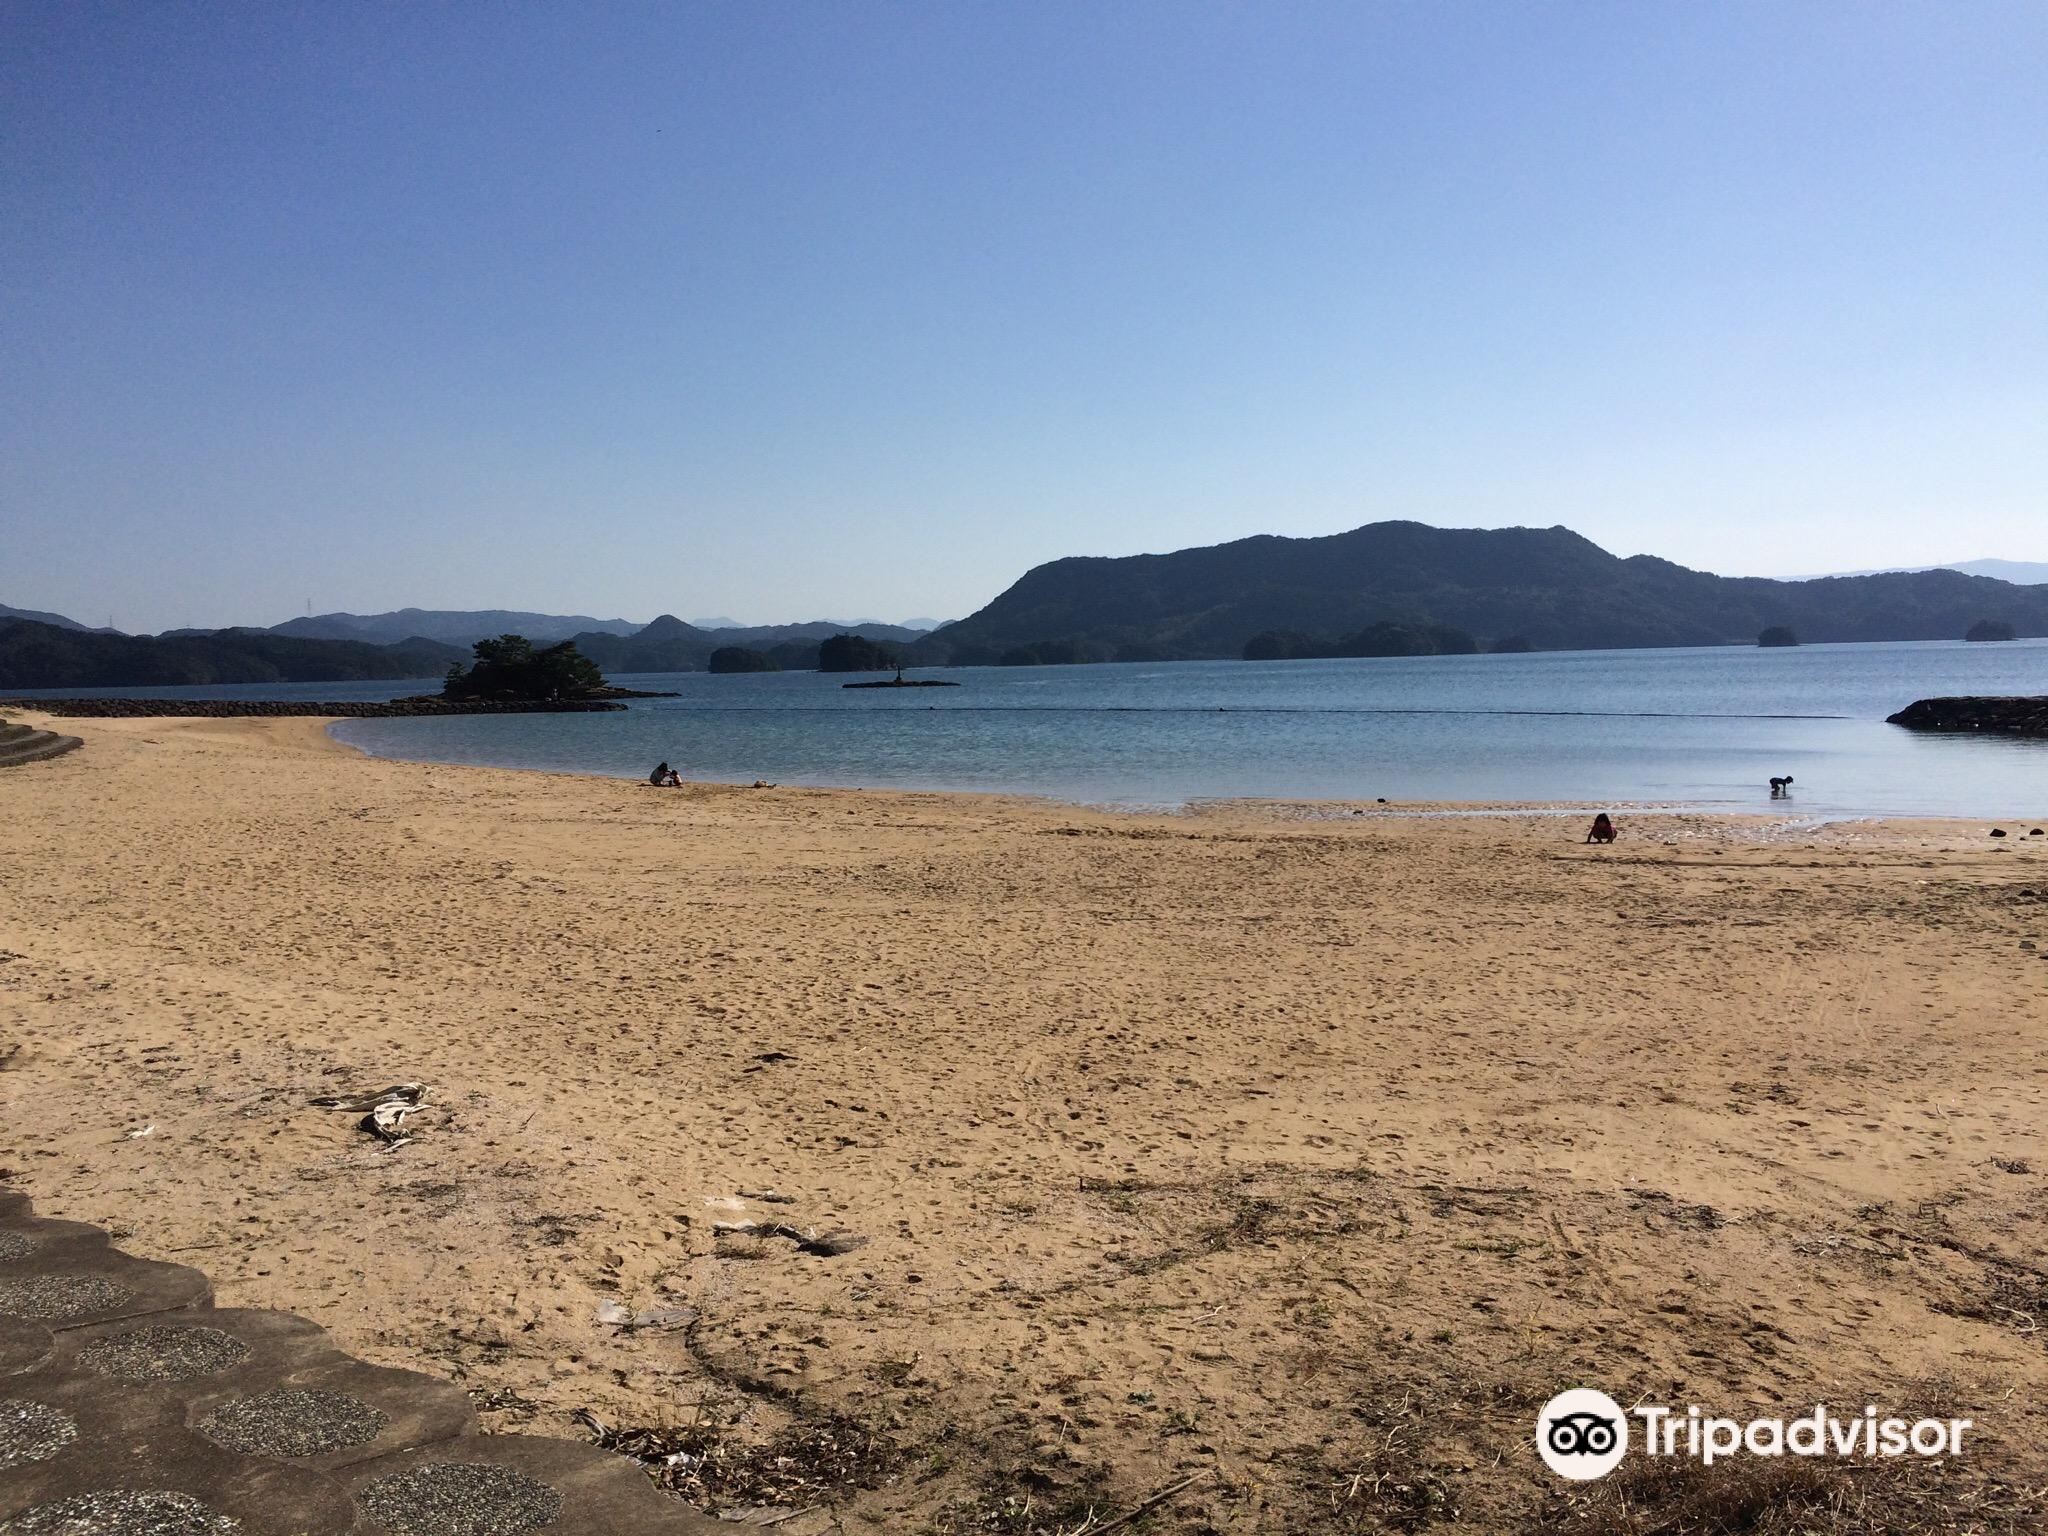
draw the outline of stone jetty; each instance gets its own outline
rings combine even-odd
[[[2048,737],[2048,697],[1960,697],[1925,698],[1888,717],[1888,723],[1916,730],[1939,732],[1976,732]]]
[[[571,713],[620,711],[627,706],[611,699],[560,701],[449,701],[436,698],[411,698],[388,701],[278,701],[109,698],[0,698],[0,706],[65,718],[104,718],[198,717],[217,718],[276,717],[334,717],[367,718],[526,713]],[[624,696],[651,697],[663,695],[633,694]]]

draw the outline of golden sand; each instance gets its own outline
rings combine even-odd
[[[1960,1409],[1980,1426],[1969,1455],[1909,1490],[1946,1511],[2048,1470],[2048,838],[1993,843],[1971,824],[1797,826],[1685,816],[1625,818],[1618,846],[1587,848],[1577,819],[1301,816],[1258,805],[1143,817],[1001,798],[789,789],[661,791],[607,780],[372,761],[330,744],[317,721],[83,721],[84,751],[0,776],[0,1163],[46,1214],[113,1225],[134,1252],[203,1266],[224,1303],[300,1311],[363,1357],[454,1374],[500,1425],[579,1435],[578,1408],[615,1427],[731,1419],[734,1446],[839,1414],[887,1452],[844,1487],[818,1477],[848,1531],[1067,1530],[1199,1474],[1156,1513],[1151,1530],[1525,1529],[1565,1507],[1532,1446],[1535,1405],[1566,1384],[1738,1414],[1832,1402]],[[413,1079],[429,1088],[408,1144],[389,1151],[311,1097]],[[836,1258],[713,1227],[747,1219],[869,1239]],[[695,1312],[640,1331],[597,1320],[604,1305]]]

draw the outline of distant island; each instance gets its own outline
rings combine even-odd
[[[913,667],[1425,655],[1906,640],[2005,640],[2048,635],[2048,588],[1941,569],[1783,581],[1712,575],[1648,555],[1616,557],[1567,528],[1448,529],[1390,520],[1315,539],[1266,536],[1154,555],[1062,558],[1034,568],[976,613],[928,632],[902,626],[810,624],[703,629],[666,613],[645,625],[572,616],[406,609],[379,615],[328,614],[263,629],[174,632],[152,638],[94,631],[56,614],[0,609],[0,688],[317,681],[435,676],[465,656],[461,646],[513,632],[537,645],[566,643],[609,674],[802,670],[854,672]],[[535,625],[477,628],[488,621],[526,619]]]
[[[665,613],[628,636],[588,631],[570,637],[582,652],[611,674],[692,671],[741,672],[815,670],[876,670],[893,665],[900,652],[922,637],[922,632],[881,624],[850,636],[842,629],[824,622],[706,631]],[[848,667],[831,664],[825,649],[831,642],[850,638],[874,649],[862,655],[885,655],[890,659]]]
[[[896,669],[899,675],[903,664],[901,654],[897,649],[862,636],[849,634],[829,637],[818,645],[816,669],[825,672],[863,672]]]
[[[439,698],[447,703],[544,704],[587,703],[641,697],[669,697],[674,694],[643,692],[610,685],[598,667],[579,652],[574,641],[562,641],[540,649],[522,635],[508,634],[474,643],[472,665],[450,667]],[[431,697],[405,702],[431,702]]]
[[[708,657],[707,670],[712,673],[723,674],[771,672],[783,670],[775,658],[755,649],[735,646],[726,646],[713,650]]]
[[[521,634],[538,645],[577,639],[589,653],[592,636],[619,640],[684,636],[698,642],[697,667],[711,648],[723,645],[766,647],[791,642],[817,641],[835,633],[860,632],[882,640],[911,641],[936,626],[898,626],[867,621],[855,625],[825,620],[777,625],[688,625],[665,614],[651,625],[627,620],[503,610],[435,610],[409,608],[374,614],[339,612],[297,618],[253,632],[303,639],[343,639],[390,645],[419,637],[462,648],[506,633]],[[66,627],[86,628],[63,616],[8,609],[0,604],[0,618],[25,617]],[[200,628],[169,631],[162,638],[212,635],[222,632]]]
[[[1882,570],[1859,570],[1823,573],[1830,576],[1857,576],[1937,569],[1948,569],[1971,575],[1984,576],[2019,585],[2048,585],[2048,562],[2026,562],[1992,558],[1981,558],[1972,560],[1945,562],[1930,566],[1889,567]]]
[[[464,650],[427,640],[410,640],[391,646],[356,641],[291,639],[260,631],[230,629],[199,636],[139,637],[19,620],[0,620],[0,688],[32,689],[140,686],[198,686],[219,684],[388,680],[434,677],[465,657]]]
[[[417,637],[393,643],[283,636],[273,631],[235,628],[140,637],[30,619],[0,617],[0,689],[37,689],[285,683],[430,679],[468,663],[472,641],[460,646]],[[716,638],[666,616],[625,636],[591,631],[562,640],[602,671],[646,673],[820,669],[820,639],[783,639],[765,651],[719,644]],[[859,642],[854,664],[838,670],[882,670],[896,665],[902,644],[863,636],[836,637],[828,626],[798,625],[788,629],[825,628],[825,639],[844,638]]]
[[[370,615],[337,612],[292,619],[271,627],[268,632],[294,638],[361,640],[370,643],[393,644],[417,637],[465,648],[480,640],[511,633],[522,635],[537,644],[547,644],[592,632],[627,636],[640,630],[641,624],[622,619],[603,620],[581,615],[555,615],[513,610],[430,610],[411,608]]]
[[[36,700],[32,706],[57,714],[76,717],[213,716],[332,715],[364,718],[451,714],[608,711],[625,709],[624,698],[673,697],[612,686],[571,641],[538,648],[523,636],[508,634],[474,643],[471,665],[451,664],[439,694],[409,696],[386,701],[288,701],[253,699],[76,698]],[[290,644],[320,644],[332,642],[284,642]]]
[[[1716,576],[1648,555],[1617,557],[1567,528],[1448,529],[1392,520],[1318,538],[1257,537],[1165,554],[1057,560],[1031,570],[984,608],[911,644],[907,659],[923,664],[996,664],[1286,657],[1462,649],[1467,636],[1478,651],[1629,648],[1754,644],[1767,632],[1784,629],[1805,642],[1961,639],[1979,621],[2011,626],[2016,636],[2048,636],[2048,587],[2020,585],[1945,569],[1794,581]]]

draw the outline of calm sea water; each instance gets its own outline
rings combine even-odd
[[[675,689],[680,697],[636,702],[625,713],[342,721],[337,737],[378,756],[638,777],[663,758],[691,779],[1018,792],[1096,803],[1157,805],[1220,797],[1680,804],[1725,809],[1784,809],[1766,798],[1769,775],[1795,776],[1794,810],[1815,815],[1960,815],[2048,821],[2048,743],[1922,736],[1883,724],[1885,716],[1918,697],[1947,694],[2048,694],[2048,640],[2005,644],[1915,643],[1251,663],[1233,662],[968,669],[929,673],[962,684],[945,690],[845,691],[842,677],[807,673],[617,677],[629,687]],[[105,691],[191,697],[385,698],[435,687],[428,682]]]

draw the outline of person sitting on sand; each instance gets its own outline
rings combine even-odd
[[[1597,813],[1585,840],[1588,843],[1610,844],[1614,842],[1618,834],[1607,812]]]
[[[655,787],[682,787],[678,773],[664,761],[659,763],[649,776],[648,783]]]

